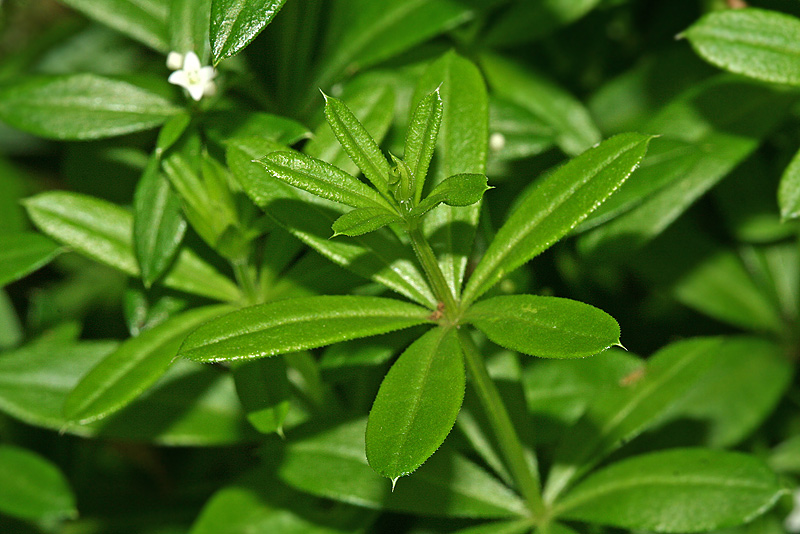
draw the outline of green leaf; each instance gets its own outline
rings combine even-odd
[[[453,517],[498,518],[526,515],[525,505],[516,494],[469,460],[445,447],[440,450],[411,476],[399,482],[392,492],[390,484],[369,467],[365,454],[365,421],[361,419],[291,441],[279,456],[278,476],[292,486],[315,495],[364,507],[397,511],[415,514]]]
[[[66,399],[64,406],[64,414],[66,418],[83,424],[104,418],[126,406],[161,377],[173,362],[187,333],[204,323],[231,309],[226,305],[200,308],[177,315],[157,326],[143,332],[138,336],[127,340],[82,378]]]
[[[486,176],[481,174],[459,174],[450,177],[439,183],[422,202],[411,211],[412,216],[418,216],[428,211],[441,203],[451,206],[469,206],[481,201],[484,192],[490,189],[488,185]]]
[[[188,336],[181,348],[180,355],[192,359],[206,362],[265,357],[319,347],[346,340],[389,332],[427,322],[430,310],[398,300],[374,297],[338,296],[318,296],[283,300],[242,309],[206,323]]]
[[[286,362],[283,357],[261,359],[239,362],[233,366],[233,375],[236,386],[237,394],[247,414],[248,420],[258,431],[267,434],[275,432],[283,436],[283,428],[289,409],[289,400],[290,392]]]
[[[640,197],[634,208],[581,238],[578,244],[582,252],[598,257],[630,256],[642,245],[663,231],[703,194],[716,184],[757,148],[762,138],[783,120],[789,107],[796,97],[790,93],[773,90],[763,85],[728,76],[719,76],[688,90],[665,107],[648,124],[645,130],[693,145],[699,156],[686,156],[693,159],[686,170],[676,172],[671,163],[665,162],[664,172],[671,174],[673,179],[668,183],[657,181],[655,191],[643,182],[654,175],[647,173],[641,177],[636,173],[626,187],[642,187],[641,191],[648,190],[649,194]]]
[[[166,53],[169,49],[169,42],[167,28],[167,21],[169,10],[169,2],[165,0],[112,0],[99,3],[94,0],[60,0],[65,4],[83,13],[88,17],[98,21],[158,51]]]
[[[739,336],[728,338],[718,350],[708,356],[712,361],[707,371],[702,374],[665,416],[666,420],[683,419],[704,423],[703,444],[715,448],[731,447],[738,444],[760,426],[773,411],[791,383],[792,366],[785,356],[784,349],[777,343],[760,338]]]
[[[0,119],[14,127],[39,136],[60,140],[85,140],[115,136],[155,128],[181,110],[158,94],[124,81],[107,78],[92,74],[72,74],[68,75],[28,78],[0,87]]]
[[[224,145],[232,138],[260,137],[269,140],[288,146],[311,136],[306,126],[289,118],[261,112],[229,110],[221,110],[206,113],[203,119],[204,133],[218,143]]]
[[[367,207],[363,208],[358,208],[346,213],[340,217],[333,223],[332,228],[334,232],[334,237],[338,235],[357,236],[374,231],[391,223],[403,222],[403,219],[396,214],[381,207]]]
[[[793,16],[774,11],[752,8],[719,10],[706,15],[686,30],[683,34],[702,58],[718,67],[763,81],[800,85],[800,20]]]
[[[780,473],[792,473],[796,474],[800,473],[800,435],[795,435],[780,443],[772,450],[768,460],[770,466],[776,471]]]
[[[280,151],[268,154],[258,161],[264,166],[271,177],[326,199],[355,207],[384,207],[391,210],[391,207],[379,194],[356,178],[325,162],[294,151]]]
[[[462,173],[485,174],[488,148],[488,99],[485,83],[479,70],[472,62],[450,50],[432,64],[419,80],[415,97],[421,100],[437,87],[443,101],[443,116],[438,135],[436,175],[429,185],[435,186],[448,177]],[[424,231],[433,249],[439,253],[438,260],[446,280],[455,295],[459,295],[466,270],[467,259],[473,249],[475,231],[481,208],[480,202],[464,207],[441,207],[427,216],[423,221]]]
[[[456,333],[454,328],[437,328],[427,332],[402,353],[382,382],[369,416],[366,433],[366,453],[369,464],[376,472],[394,481],[413,472],[429,458],[441,445],[452,429],[464,398],[466,378],[463,357]]]
[[[285,0],[211,0],[211,45],[214,66],[222,60],[237,54],[249,44],[272,20],[284,4]]]
[[[150,160],[137,186],[134,198],[133,230],[134,234],[133,238],[137,260],[144,285],[148,287],[160,277],[168,268],[177,254],[187,226],[182,214],[180,199],[171,188],[169,182],[159,170],[160,163],[155,154]]]
[[[132,248],[132,230],[133,222],[131,214],[118,206],[98,199],[73,193],[54,191],[40,194],[26,199],[25,206],[32,221],[47,235],[69,246],[80,253],[132,276],[139,276],[139,269]],[[174,264],[161,281],[165,286],[218,300],[233,301],[239,299],[239,289],[229,280],[184,247],[179,254]]]
[[[388,184],[392,176],[392,169],[377,143],[349,108],[342,101],[323,93],[325,100],[325,116],[328,124],[347,154],[379,192],[388,194]]]
[[[556,143],[566,154],[574,156],[597,144],[601,139],[600,133],[594,124],[588,112],[579,101],[562,89],[529,69],[494,55],[482,55],[480,63],[488,84],[494,94],[526,109],[552,127],[556,134]]]
[[[534,2],[515,2],[500,15],[486,32],[485,40],[491,48],[527,43],[541,38],[582,17],[600,4],[600,0],[545,0]]]
[[[555,142],[555,130],[542,119],[523,106],[494,95],[490,95],[489,104],[489,130],[491,134],[489,139],[490,157],[496,160],[509,160],[525,158],[539,154],[551,148]]]
[[[443,116],[443,102],[438,88],[420,100],[413,112],[408,124],[405,141],[403,159],[411,171],[416,188],[415,195],[416,203],[420,200],[431,159],[435,149]]]
[[[344,75],[351,73],[382,61],[438,34],[453,28],[472,17],[472,12],[463,4],[454,0],[388,0],[378,3],[371,0],[347,0],[337,3],[331,22],[330,50],[321,63],[321,69],[311,86],[326,89]]]
[[[263,180],[263,173],[257,164],[248,163],[254,158],[278,149],[273,142],[251,140],[246,143],[239,141],[230,144],[228,151],[229,165],[245,191],[256,204],[288,231],[332,261],[368,279],[374,280],[420,304],[435,308],[437,303],[411,252],[392,234],[382,231],[346,239],[330,240],[331,224],[343,214],[329,202],[275,180]]]
[[[557,449],[556,457],[544,490],[545,499],[552,502],[576,479],[602,460],[609,453],[659,422],[668,409],[681,399],[690,386],[711,366],[713,355],[723,347],[723,338],[695,338],[671,344],[650,357],[645,365],[630,374],[602,397],[595,398],[583,418],[566,434]]]
[[[23,339],[23,328],[20,319],[14,306],[6,291],[0,288],[0,351],[5,351],[20,344]]]
[[[781,217],[784,221],[800,217],[800,151],[798,151],[784,171],[780,183],[778,191],[778,202],[780,207]]]
[[[619,342],[620,330],[616,321],[609,315],[595,307],[569,299],[528,295],[515,295],[490,298],[476,303],[468,309],[464,318],[486,334],[489,339],[501,346],[535,356],[553,358],[581,358],[599,353]]]
[[[594,474],[572,490],[556,507],[556,514],[566,519],[584,521],[623,528],[661,532],[699,532],[735,526],[748,522],[766,512],[785,492],[774,473],[758,459],[741,453],[700,449],[676,449],[643,455],[618,462]]]
[[[201,62],[205,64],[209,59],[209,19],[211,15],[212,0],[171,0],[168,22],[168,32],[170,36],[170,50],[183,54],[191,51],[197,54]]]
[[[551,174],[539,179],[534,187],[526,194],[498,232],[470,278],[464,291],[463,300],[468,303],[473,301],[512,271],[546,249],[566,234],[580,222],[624,182],[644,157],[650,137],[641,134],[630,133],[614,136],[567,163]]]
[[[49,239],[37,233],[31,232],[0,234],[0,287],[22,278],[28,274],[44,266],[63,251],[61,247]]]
[[[15,517],[36,521],[50,521],[77,517],[75,498],[64,476],[56,466],[38,455],[24,449],[9,445],[0,445],[0,512]]]
[[[518,520],[514,521],[499,521],[481,524],[477,526],[457,530],[452,534],[528,534],[532,532],[532,524],[530,520]]]

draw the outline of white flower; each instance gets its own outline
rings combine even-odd
[[[214,68],[210,66],[202,66],[196,53],[190,51],[184,57],[176,52],[170,52],[167,58],[167,67],[174,69],[179,68],[169,76],[168,81],[170,83],[184,87],[195,101],[199,101],[204,95],[213,95],[216,91],[216,84],[212,81],[216,76],[216,72]]]
[[[800,533],[800,487],[794,491],[793,497],[794,501],[794,506],[792,511],[786,519],[784,525],[787,531],[793,533]]]

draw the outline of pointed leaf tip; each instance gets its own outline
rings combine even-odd
[[[400,477],[398,476],[391,479],[392,485],[391,491],[393,493],[397,482]]]

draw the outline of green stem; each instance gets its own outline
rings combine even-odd
[[[246,258],[240,258],[231,262],[235,277],[239,286],[240,287],[248,305],[256,304],[259,300],[259,291],[254,272]]]
[[[465,359],[473,384],[489,420],[511,474],[535,518],[542,519],[546,516],[546,509],[541,496],[537,471],[528,464],[524,449],[498,391],[485,366],[484,361],[469,333],[465,327],[458,331],[464,353]]]
[[[432,286],[437,299],[445,305],[445,312],[451,316],[458,314],[460,309],[439,265],[434,252],[425,238],[419,227],[413,226],[408,229],[408,231],[412,246]]]

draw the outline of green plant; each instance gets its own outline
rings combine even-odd
[[[62,0],[79,14],[5,46],[16,53],[0,63],[0,121],[15,129],[0,131],[4,193],[0,216],[0,347],[0,483],[0,528],[14,532],[458,532],[469,534],[641,531],[692,532],[760,529],[781,533],[799,472],[796,360],[800,271],[797,254],[796,90],[770,83],[795,84],[794,17],[763,9],[721,10],[704,15],[688,0],[634,24],[647,2],[452,0],[156,0],[145,3]],[[715,74],[670,37],[680,30],[701,57],[748,78]],[[623,36],[613,51],[597,25]],[[31,167],[57,181],[55,188],[28,176]],[[784,177],[765,189],[754,177],[780,176]],[[149,496],[146,513],[129,503]],[[10,11],[30,21],[22,2]],[[778,189],[780,214],[770,203]]]

